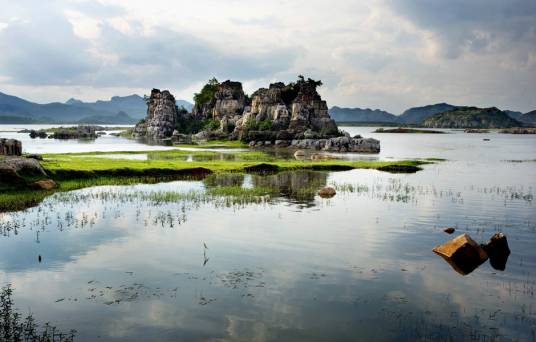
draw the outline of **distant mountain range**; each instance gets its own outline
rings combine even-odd
[[[144,98],[138,95],[120,96],[114,96],[110,100],[90,102],[86,102],[72,98],[64,103],[56,102],[45,104],[34,103],[15,96],[8,95],[0,92],[0,123],[20,124],[43,123],[83,123],[106,124],[133,124],[145,117],[147,108]],[[410,108],[399,115],[395,115],[386,111],[378,109],[345,108],[334,106],[328,111],[334,120],[340,122],[400,124],[421,125],[429,118],[437,114],[460,108],[475,108],[473,107],[462,107],[444,103]],[[525,124],[536,124],[536,110],[524,114],[520,112],[507,110],[501,111],[495,108],[509,117]],[[177,106],[183,107],[190,112],[194,104],[183,100],[176,100]]]
[[[488,108],[466,107],[460,107],[443,112],[437,113],[426,118],[421,124],[423,127],[434,128],[475,128],[479,129],[484,128],[505,128],[518,127],[522,126],[522,123],[508,115],[506,111],[502,111],[495,107]]]
[[[536,110],[529,112],[524,114],[520,116],[519,120],[523,122],[528,123],[536,124]]]
[[[394,123],[398,121],[398,116],[397,116],[385,111],[377,109],[373,110],[368,108],[367,109],[355,108],[343,108],[335,106],[328,111],[330,115],[335,121],[344,122],[387,122]]]
[[[367,123],[379,123],[408,125],[422,125],[426,119],[440,113],[442,113],[462,108],[476,108],[472,107],[457,106],[445,103],[436,104],[419,107],[414,107],[406,110],[401,115],[397,115],[378,109],[373,110],[369,109],[353,108],[343,108],[335,106],[329,109],[329,113],[334,120],[340,122]],[[524,114],[520,112],[508,110],[501,111],[497,109],[508,117],[523,123],[532,124],[536,123],[536,111],[529,112]]]
[[[83,123],[106,124],[134,124],[146,115],[147,106],[143,98],[139,95],[119,96],[115,96],[107,101],[85,102],[72,98],[64,103],[57,102],[45,104],[39,104],[28,101],[15,96],[8,95],[0,92],[0,123],[24,124],[35,123]],[[191,111],[193,104],[183,100],[177,100],[177,106],[182,106]]]

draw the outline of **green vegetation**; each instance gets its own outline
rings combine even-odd
[[[109,176],[151,176],[195,173],[202,169],[207,173],[228,172],[243,172],[254,166],[265,164],[280,171],[305,169],[314,170],[335,170],[361,168],[378,169],[391,166],[414,167],[415,171],[420,170],[419,166],[430,162],[415,160],[393,161],[370,161],[366,160],[358,161],[336,160],[300,160],[279,158],[260,151],[250,151],[231,153],[222,153],[203,151],[167,150],[169,151],[125,152],[104,153],[100,152],[88,153],[54,154],[43,155],[45,159],[42,164],[46,171],[59,178],[77,178],[81,176],[90,177],[98,175]],[[147,154],[147,160],[122,159],[108,159],[97,156],[101,154]],[[191,161],[186,160],[186,156],[191,157]]]
[[[9,283],[0,289],[0,335],[1,341],[50,341],[62,341],[66,342],[73,341],[75,336],[76,331],[72,330],[68,333],[63,333],[56,327],[48,323],[40,325],[33,316],[31,312],[26,316],[23,316],[15,306],[13,298],[13,289]]]
[[[210,101],[211,101],[218,88],[220,84],[218,80],[215,78],[213,78],[208,81],[208,83],[204,85],[200,92],[194,94],[194,98],[195,106],[199,108]]]
[[[475,128],[480,129],[521,127],[522,123],[510,117],[507,113],[496,108],[459,107],[455,109],[439,113],[431,116],[425,119],[422,124],[423,127],[440,128]]]
[[[176,144],[175,146],[179,147],[194,148],[247,148],[248,144],[238,140],[210,140],[202,143],[182,144]]]
[[[205,124],[205,128],[209,129],[210,130],[216,130],[220,128],[220,121],[218,120],[211,119],[207,120]]]
[[[272,129],[272,125],[273,123],[271,119],[267,119],[260,121],[258,124],[258,130],[263,131],[269,131]]]
[[[59,185],[56,190],[43,191],[14,189],[2,191],[0,195],[0,211],[18,210],[38,203],[56,191],[66,191],[98,185],[112,185],[142,183],[152,183],[180,179],[199,179],[211,174],[236,173],[269,173],[302,170],[324,170],[328,171],[347,170],[358,168],[379,170],[389,172],[415,172],[421,169],[422,165],[432,163],[425,160],[379,161],[319,160],[301,160],[280,158],[260,151],[250,151],[227,153],[221,153],[206,151],[186,151],[178,150],[134,152],[102,152],[59,154],[46,154],[41,164],[46,171]],[[269,189],[263,187],[246,190],[228,187],[211,190],[210,194],[224,196],[239,192],[246,196],[257,196],[269,193]],[[147,155],[147,160],[131,159],[114,159],[101,156],[113,154]],[[205,146],[223,142],[214,141]]]

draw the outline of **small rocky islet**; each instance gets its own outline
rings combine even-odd
[[[358,136],[351,137],[346,133],[339,131],[336,122],[329,116],[327,102],[322,99],[316,88],[323,83],[310,79],[306,79],[300,76],[297,81],[287,84],[280,82],[270,84],[268,88],[260,88],[249,97],[243,92],[242,83],[228,80],[220,83],[213,78],[195,97],[195,105],[191,113],[182,108],[177,108],[174,96],[166,90],[153,89],[146,100],[148,105],[147,116],[136,125],[133,131],[133,137],[155,140],[172,139],[180,143],[188,143],[192,141],[221,140],[238,140],[248,143],[250,147],[267,147],[311,149],[339,152],[380,153],[380,142],[375,139]]]

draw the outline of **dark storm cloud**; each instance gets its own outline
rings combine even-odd
[[[532,0],[425,0],[386,0],[394,13],[405,17],[418,26],[436,33],[438,39],[441,46],[441,51],[444,56],[450,58],[457,58],[465,51],[470,51],[478,53],[486,53],[503,52],[509,50],[517,50],[518,56],[526,58],[528,51],[534,51],[536,44],[536,1]]]

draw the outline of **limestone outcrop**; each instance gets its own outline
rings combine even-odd
[[[340,152],[378,153],[380,149],[379,140],[357,137],[343,136],[333,119],[329,116],[327,104],[316,90],[321,82],[299,76],[298,81],[287,84],[280,82],[270,84],[268,88],[258,89],[249,97],[245,94],[241,83],[229,80],[220,83],[215,79],[210,80],[194,98],[196,103],[191,114],[177,110],[173,96],[167,91],[153,89],[147,101],[148,105],[147,117],[135,126],[134,133],[135,138],[143,136],[158,140],[172,137],[179,141],[220,139],[242,140],[254,147],[263,146],[290,147]]]
[[[22,145],[20,141],[19,140],[2,138],[1,140],[0,138],[0,155],[11,156],[20,156],[22,153]]]
[[[158,89],[152,89],[151,94],[147,101],[148,108],[146,118],[137,124],[134,129],[134,137],[146,137],[150,139],[157,140],[165,139],[171,137],[175,129],[179,113],[174,97],[168,90],[161,91]]]
[[[251,105],[246,107],[242,116],[235,124],[234,136],[246,141],[258,141],[259,132],[274,132],[272,140],[286,140],[276,135],[281,134],[286,135],[292,139],[307,139],[306,132],[310,132],[312,138],[322,138],[334,137],[338,135],[338,130],[334,120],[333,121],[329,115],[326,101],[322,100],[316,89],[321,83],[313,80],[300,78],[297,82],[286,85],[281,82],[271,84],[268,89],[262,88],[253,93],[251,100]]]

